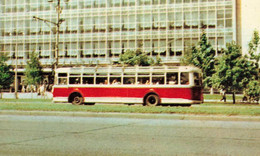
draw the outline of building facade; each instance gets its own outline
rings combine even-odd
[[[226,42],[234,40],[239,42],[240,34],[238,20],[240,0],[60,0],[60,4],[62,9],[61,18],[65,20],[60,27],[58,60],[59,65],[66,66],[91,65],[94,64],[112,64],[119,61],[119,55],[128,49],[133,50],[140,49],[144,52],[153,57],[160,56],[164,64],[178,64],[185,52],[198,42],[203,31],[207,33],[208,39],[218,52],[221,48],[225,47]],[[39,54],[40,60],[43,66],[47,68],[51,66],[55,60],[55,40],[57,31],[54,24],[33,19],[34,16],[51,21],[57,22],[57,13],[55,8],[57,4],[57,0],[0,0],[0,52],[5,53],[10,57],[9,64],[16,65],[21,70],[24,68],[29,57],[30,52],[34,51]]]

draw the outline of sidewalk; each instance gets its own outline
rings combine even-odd
[[[179,120],[203,120],[224,121],[249,121],[260,122],[260,116],[236,116],[216,115],[202,115],[182,114],[152,114],[132,113],[104,113],[84,112],[70,112],[50,111],[16,111],[0,110],[0,115],[21,115],[42,116],[58,116],[79,117],[86,117],[113,118],[127,118],[148,119],[154,119]]]
[[[20,99],[52,99],[53,96],[51,92],[46,92],[44,96],[38,95],[38,93],[17,93],[17,98]],[[3,94],[2,92],[2,99],[15,99],[16,97],[15,98],[15,93],[8,93],[4,92]]]

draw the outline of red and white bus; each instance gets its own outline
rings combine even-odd
[[[63,68],[59,68],[56,70],[57,82],[53,88],[53,102],[70,102],[77,105],[85,103],[93,104],[96,103],[114,103],[137,104],[141,104],[149,106],[155,106],[161,104],[200,104],[203,100],[202,89],[201,72],[198,68],[187,66],[160,66],[142,67],[138,66],[132,67],[126,67],[109,66],[105,67],[85,67]]]

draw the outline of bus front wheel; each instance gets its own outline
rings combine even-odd
[[[81,105],[83,102],[83,97],[82,97],[78,95],[74,96],[73,99],[72,104],[75,105]]]
[[[152,94],[148,95],[145,99],[145,105],[148,106],[156,106],[160,104],[160,100],[159,96],[154,94]]]

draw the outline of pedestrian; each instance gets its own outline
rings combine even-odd
[[[220,101],[224,100],[222,101],[226,102],[226,93],[224,89],[220,89],[220,94],[222,95],[222,99]]]

